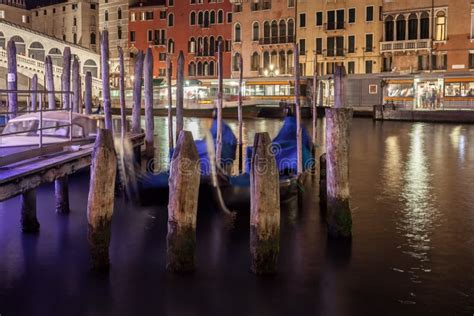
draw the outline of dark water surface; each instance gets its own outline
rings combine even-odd
[[[54,213],[53,185],[45,185],[38,190],[38,217],[42,227],[39,235],[21,234],[19,198],[0,203],[0,316],[21,315],[474,315],[474,126],[413,123],[375,123],[366,119],[354,119],[351,140],[351,187],[353,214],[353,238],[351,243],[328,242],[324,223],[320,215],[316,188],[306,187],[303,209],[299,210],[294,206],[285,207],[280,214],[282,220],[279,265],[279,273],[274,277],[261,278],[249,273],[249,212],[240,212],[233,226],[221,215],[207,208],[199,209],[197,236],[197,271],[191,275],[175,275],[165,271],[167,213],[164,207],[138,207],[117,197],[114,214],[110,252],[112,265],[108,276],[100,276],[90,271],[87,239],[86,204],[89,174],[85,172],[70,178],[71,203],[72,213],[66,216]],[[253,132],[267,130],[274,137],[282,123],[275,120],[257,120],[245,122],[246,138],[253,139]],[[184,123],[199,138],[210,125],[210,120],[190,119]],[[164,118],[157,118],[157,138],[162,145],[167,143]],[[157,150],[163,157],[167,154],[166,144]],[[324,138],[322,125],[318,136]]]

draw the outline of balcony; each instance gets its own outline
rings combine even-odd
[[[347,51],[347,49],[340,48],[337,48],[333,49],[329,49],[323,50],[323,56],[326,57],[343,57],[346,55]]]
[[[293,36],[283,36],[277,37],[279,36],[275,37],[268,37],[260,38],[259,41],[259,45],[266,45],[285,44],[290,44],[295,42],[295,37]]]
[[[154,39],[153,41],[153,45],[156,46],[166,46],[167,42],[166,39],[162,38],[160,39]]]
[[[328,23],[324,23],[323,26],[324,31],[332,31],[345,30],[346,28],[346,24],[343,20],[342,22],[336,22]]]
[[[417,40],[396,41],[386,42],[380,42],[380,49],[382,53],[387,52],[400,52],[409,51],[428,50],[431,45],[431,39],[421,39]]]

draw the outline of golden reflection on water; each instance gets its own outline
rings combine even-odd
[[[430,168],[425,150],[424,124],[415,124],[412,128],[410,135],[410,145],[406,164],[403,177],[404,183],[401,195],[405,207],[401,212],[397,225],[397,229],[406,237],[406,243],[400,246],[403,252],[416,259],[418,263],[415,267],[411,267],[412,279],[413,282],[419,282],[417,272],[431,272],[429,263],[430,259],[429,252],[432,246],[431,238],[439,212],[436,206],[436,198],[432,192]]]
[[[456,126],[452,131],[449,136],[450,136],[451,143],[454,149],[458,151],[459,155],[459,159],[461,163],[465,163],[466,142],[466,138],[464,134],[460,132],[462,132],[462,127],[460,126]]]
[[[384,171],[384,178],[386,185],[384,189],[385,194],[391,196],[396,196],[400,193],[401,182],[402,158],[400,145],[398,136],[389,136],[385,141],[385,148]]]

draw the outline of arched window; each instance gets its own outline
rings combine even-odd
[[[196,23],[196,14],[193,10],[190,14],[190,25],[195,25]]]
[[[209,76],[214,76],[215,74],[215,65],[214,61],[210,61],[209,64]]]
[[[429,15],[427,12],[423,12],[420,17],[420,38],[423,39],[429,39],[430,37],[430,20]]]
[[[204,62],[203,65],[203,75],[205,76],[209,76],[209,66],[207,62]]]
[[[192,37],[191,37],[188,43],[188,52],[191,53],[195,53],[196,47],[196,43],[194,38]]]
[[[168,27],[170,27],[174,26],[174,16],[172,13],[168,15]]]
[[[436,27],[435,40],[438,41],[442,41],[446,40],[446,15],[444,11],[441,11],[436,14],[436,20],[435,18],[436,23]]]
[[[276,69],[278,66],[278,55],[276,51],[272,51],[271,54],[271,59],[270,64],[273,69]]]
[[[287,42],[286,39],[286,21],[284,20],[280,20],[279,25],[279,37],[280,37],[279,41],[280,43],[284,43]]]
[[[168,53],[174,53],[174,41],[171,39],[169,39],[168,42]]]
[[[201,10],[198,14],[198,25],[203,25],[203,13]]]
[[[210,13],[210,24],[214,24],[216,23],[216,19],[215,12],[213,9]]]
[[[109,15],[107,10],[105,10],[104,15],[104,20],[107,21],[109,20]]]
[[[264,44],[269,44],[270,42],[270,23],[267,21],[265,21],[264,24]]]
[[[408,19],[408,39],[411,40],[417,39],[418,35],[418,18],[416,14],[411,14]]]
[[[235,23],[234,32],[234,42],[240,42],[241,40],[241,27],[239,23],[237,23],[236,25]]]
[[[210,12],[206,11],[204,13],[204,27],[208,27],[209,25],[209,13]]]
[[[119,20],[122,19],[122,12],[121,8],[118,8],[117,15]]]
[[[209,42],[209,54],[212,56],[214,56],[215,52],[215,49],[216,45],[215,40],[213,36],[211,36]]]
[[[406,23],[405,18],[403,15],[399,15],[397,18],[396,23],[396,30],[397,36],[396,40],[398,41],[402,41],[406,39]]]
[[[123,27],[119,26],[117,28],[117,37],[118,39],[122,39],[122,28]]]
[[[251,57],[251,71],[258,71],[260,66],[260,57],[258,53],[256,52],[254,52]]]
[[[287,23],[287,30],[288,42],[293,42],[294,38],[294,32],[295,34],[294,27],[294,23],[293,19],[289,19]]]
[[[223,10],[219,10],[218,12],[217,23],[222,24],[224,20],[224,14]]]
[[[93,31],[90,35],[90,41],[91,45],[96,45],[96,35]]]
[[[191,62],[188,66],[188,75],[191,76],[195,76],[196,74],[196,66],[194,62]]]
[[[240,55],[241,57],[240,53],[236,52],[233,57],[232,66],[232,70],[235,71],[239,71],[239,67]]]
[[[286,56],[285,51],[280,51],[279,54],[279,64],[278,68],[279,74],[286,74]]]
[[[286,69],[287,73],[291,74],[293,70],[293,52],[292,50],[288,50],[287,53],[287,65]]]
[[[263,67],[264,69],[268,69],[270,64],[270,53],[267,51],[266,50],[263,54]]]
[[[202,56],[203,52],[203,40],[200,36],[197,41],[197,54],[198,56]]]
[[[394,23],[392,15],[385,18],[385,41],[393,41],[394,39]]]
[[[254,22],[253,24],[252,39],[254,41],[258,41],[259,39],[259,24],[258,22]]]
[[[198,76],[202,76],[203,74],[203,69],[202,62],[199,61],[197,64],[197,74]]]
[[[204,37],[203,44],[203,48],[204,56],[208,56],[209,54],[209,45],[208,38],[206,37]]]
[[[278,43],[278,25],[276,21],[272,21],[271,26],[271,42],[274,43]]]

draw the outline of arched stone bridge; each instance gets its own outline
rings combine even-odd
[[[17,72],[31,79],[35,73],[38,75],[38,81],[41,86],[44,82],[44,60],[47,55],[51,56],[53,63],[54,82],[56,90],[60,90],[61,85],[62,63],[62,53],[65,47],[70,47],[72,55],[79,59],[81,72],[84,76],[86,72],[91,72],[93,79],[93,96],[100,96],[101,88],[101,80],[98,78],[100,73],[100,55],[92,50],[53,37],[0,19],[0,68],[7,68],[7,58],[6,45],[9,40],[13,39],[15,43],[17,51]]]

